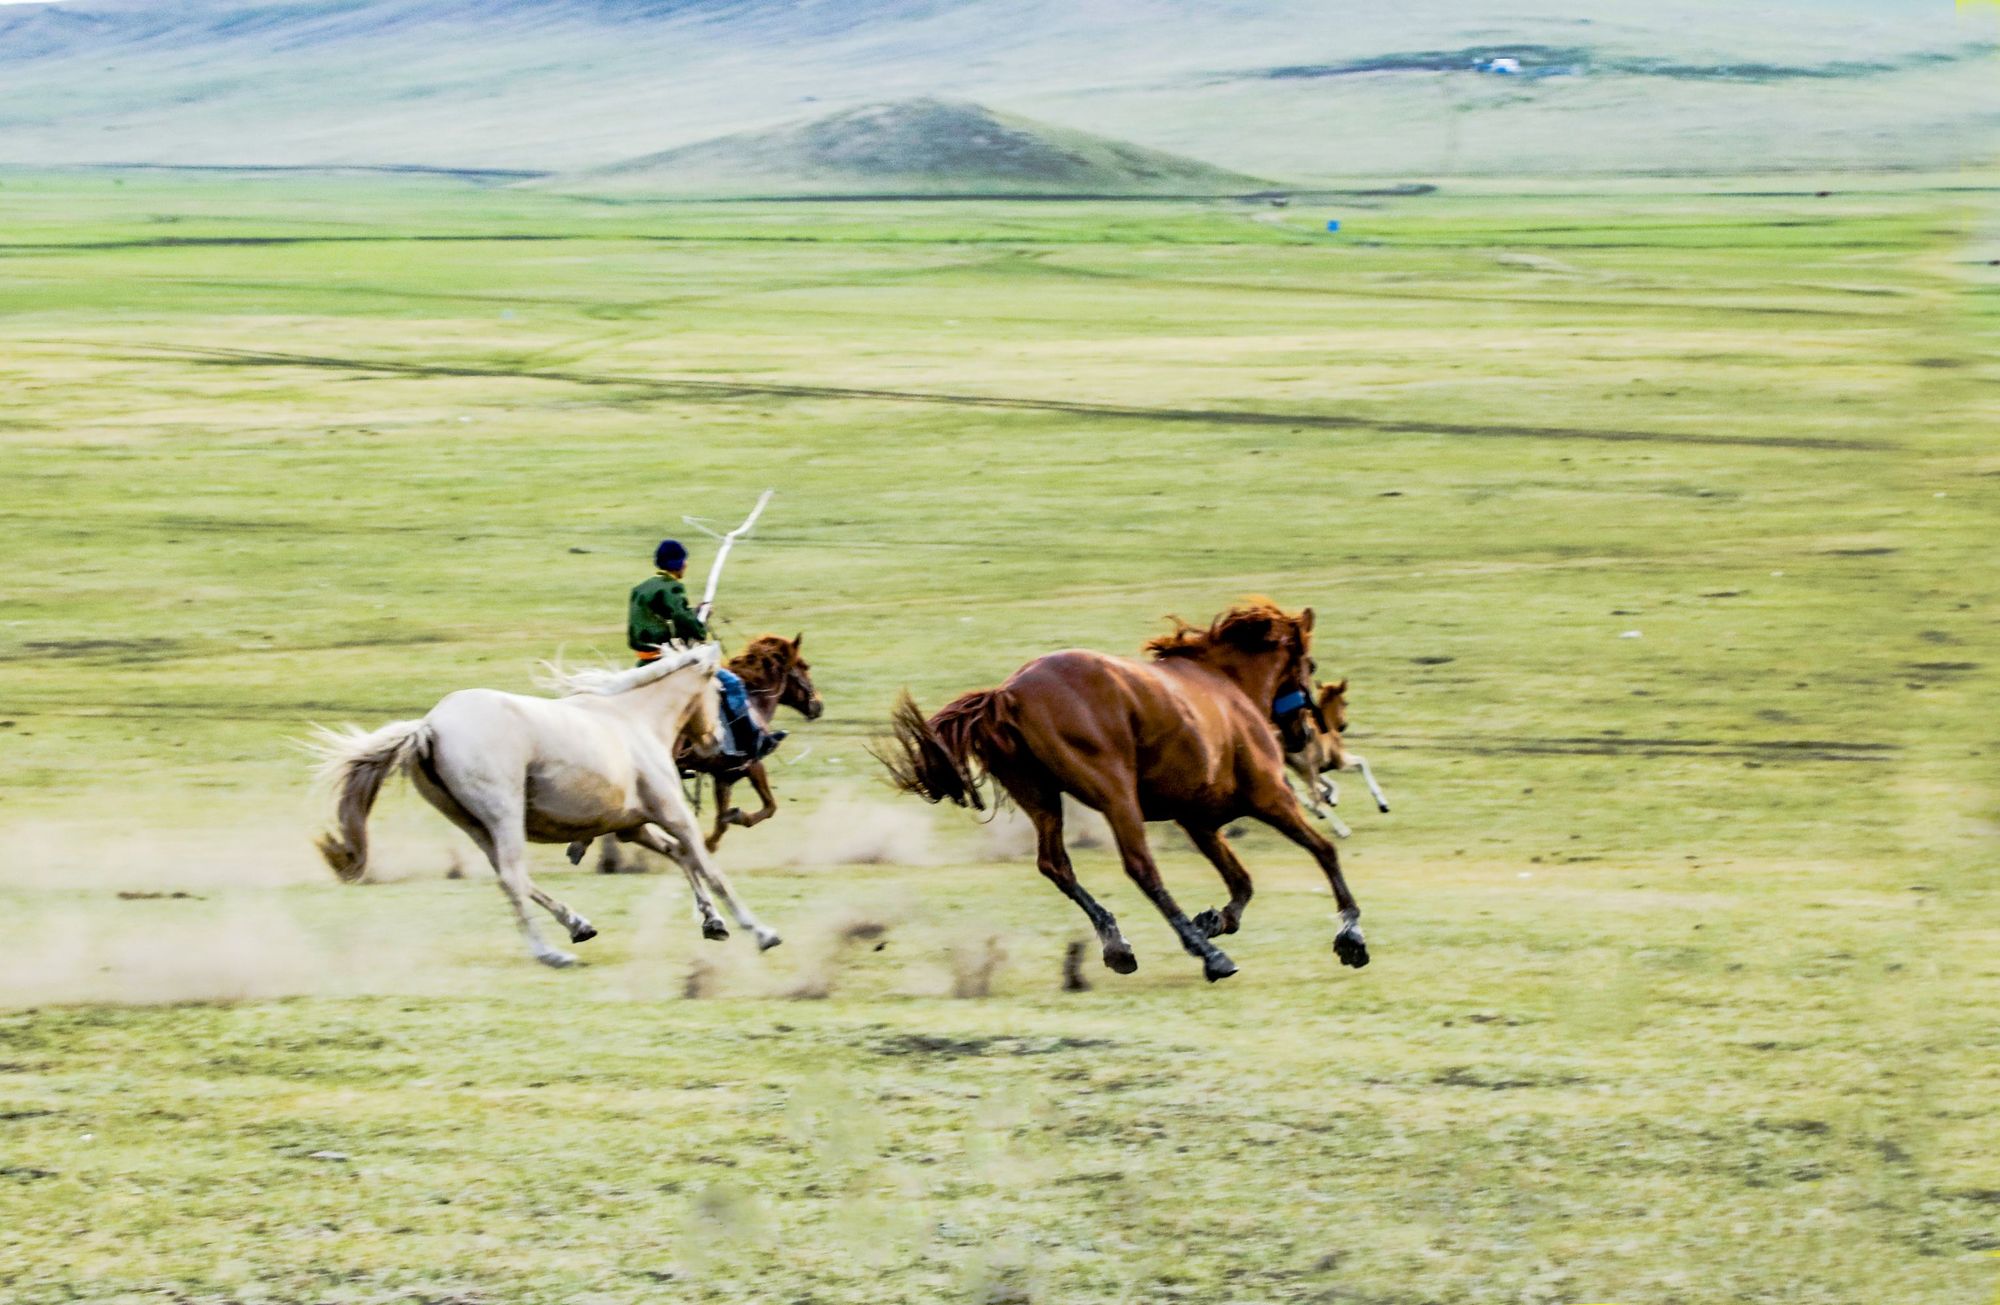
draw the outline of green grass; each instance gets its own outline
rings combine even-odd
[[[11,1300],[383,1301],[1975,1301],[1994,1290],[1993,643],[1993,214],[1966,191],[1909,183],[1786,198],[1751,182],[1462,190],[1337,208],[1159,204],[611,205],[429,182],[0,176],[0,897],[17,935],[1,965],[0,1294]],[[1321,665],[1353,679],[1354,739],[1382,769],[1396,812],[1350,811],[1349,865],[1377,962],[1358,974],[1332,960],[1330,903],[1302,856],[1256,830],[1240,844],[1261,890],[1231,951],[1243,974],[1211,989],[1100,848],[1079,854],[1082,877],[1122,917],[1143,969],[1062,995],[1058,959],[1082,922],[1018,854],[877,787],[863,746],[903,684],[932,706],[1055,646],[1133,649],[1168,611],[1202,617],[1253,590],[1319,610]],[[788,945],[762,958],[698,940],[677,878],[586,878],[539,850],[540,880],[600,924],[585,969],[554,975],[527,962],[483,870],[445,881],[455,835],[406,794],[383,806],[380,887],[336,889],[305,845],[322,812],[288,743],[311,722],[408,717],[468,683],[525,689],[536,658],[618,653],[623,594],[684,512],[728,522],[767,484],[781,494],[725,581],[727,635],[803,630],[830,713],[794,735],[778,821],[725,843],[723,864]],[[1169,829],[1156,842],[1183,903],[1211,905],[1219,886]],[[948,995],[990,940],[1006,953],[983,999]],[[890,925],[882,951],[836,939],[861,918]]]

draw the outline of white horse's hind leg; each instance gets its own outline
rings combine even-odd
[[[717,913],[701,876],[685,862],[681,847],[655,826],[645,825],[623,837],[680,863],[686,875],[702,924],[703,937],[712,940],[722,940],[729,937],[727,927]]]
[[[526,875],[523,817],[517,790],[495,774],[477,772],[459,775],[453,785],[447,787],[435,768],[419,768],[411,774],[412,782],[422,796],[470,837],[493,866],[500,886],[514,912],[522,936],[534,958],[557,968],[575,964],[575,956],[551,947],[542,937],[526,908],[531,897],[553,913],[577,936],[577,925],[588,931],[581,938],[595,934],[587,922],[536,888]]]
[[[544,939],[527,909],[530,896],[540,901],[545,896],[535,889],[526,873],[524,840],[518,830],[518,820],[513,828],[496,835],[490,827],[488,854],[494,866],[500,885],[513,910],[522,936],[534,958],[557,969],[575,964],[576,956],[550,946]]]
[[[514,912],[514,923],[520,926],[520,937],[528,946],[528,954],[544,965],[560,969],[576,964],[576,956],[549,945],[528,915],[528,897],[534,893],[534,885],[528,882],[528,872],[520,845],[511,849],[500,849],[494,858],[494,871],[500,875],[500,889]]]

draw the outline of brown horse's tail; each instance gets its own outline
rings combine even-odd
[[[426,720],[399,721],[369,734],[351,727],[345,731],[319,730],[311,748],[322,757],[321,776],[335,788],[337,797],[335,827],[316,839],[317,848],[341,882],[358,882],[366,875],[368,850],[366,822],[382,786],[390,775],[427,761],[432,742],[431,728]]]
[[[983,690],[962,695],[927,720],[906,690],[892,711],[893,740],[885,740],[873,754],[885,765],[898,789],[936,803],[947,799],[979,811],[986,808],[980,791],[992,758],[1011,752],[1012,732],[1001,719],[1001,690]]]

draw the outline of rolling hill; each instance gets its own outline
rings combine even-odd
[[[1715,0],[1667,0],[1585,16],[1555,0],[1410,0],[1392,7],[1333,0],[742,0],[75,0],[0,7],[0,164],[389,165],[581,173],[749,132],[754,152],[813,150],[791,131],[804,120],[880,103],[946,97],[1250,174],[1296,182],[1347,176],[1945,166],[1988,159],[2000,114],[2000,9],[1917,0],[1780,0],[1752,7]],[[672,161],[677,171],[721,162],[699,151]],[[1477,71],[1511,59],[1512,76]]]
[[[999,113],[975,104],[921,98],[846,110],[795,125],[729,135],[557,179],[561,188],[603,193],[806,195],[987,194],[1101,195],[1218,195],[1252,191],[1269,183],[1182,156]]]

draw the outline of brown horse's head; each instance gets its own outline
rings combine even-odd
[[[753,694],[778,691],[778,705],[792,708],[809,719],[819,719],[825,707],[810,677],[810,667],[801,654],[803,634],[789,641],[766,633],[753,639],[738,656],[731,660],[729,668],[744,680],[746,688]]]
[[[1204,629],[1171,616],[1175,629],[1150,641],[1145,648],[1157,659],[1184,657],[1207,661],[1237,680],[1247,691],[1265,698],[1261,705],[1274,713],[1288,752],[1295,742],[1303,746],[1307,730],[1314,664],[1309,654],[1315,614],[1310,607],[1291,614],[1265,598],[1251,598],[1221,614]]]

